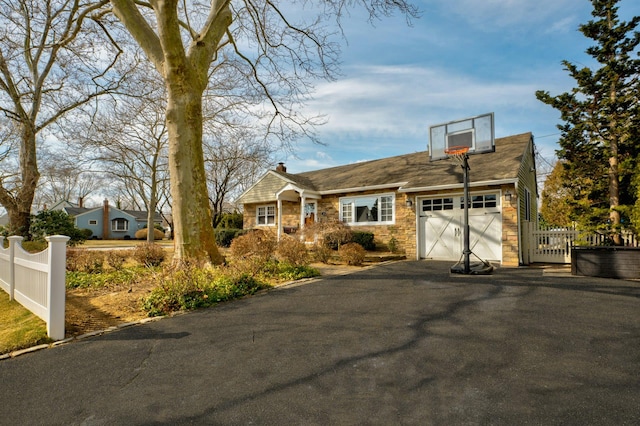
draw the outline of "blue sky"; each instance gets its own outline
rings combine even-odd
[[[289,172],[294,173],[427,150],[429,126],[494,111],[496,138],[532,131],[539,153],[551,163],[557,148],[559,113],[535,98],[535,90],[548,90],[554,95],[570,90],[575,83],[562,68],[561,60],[593,67],[593,60],[584,52],[591,42],[578,31],[578,26],[591,18],[592,4],[587,0],[420,0],[416,2],[423,14],[410,28],[402,17],[381,20],[371,27],[363,13],[354,11],[344,22],[346,39],[342,54],[342,76],[335,82],[317,84],[314,101],[309,103],[307,112],[325,113],[329,122],[317,131],[325,146],[303,141],[298,143],[294,154],[281,154],[278,160],[286,163]],[[619,4],[619,15],[624,21],[640,14],[640,1],[622,0]]]

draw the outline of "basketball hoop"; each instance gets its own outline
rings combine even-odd
[[[452,147],[445,148],[444,151],[449,157],[453,157],[454,158],[462,165],[464,161],[464,158],[469,150],[470,146],[450,146]]]

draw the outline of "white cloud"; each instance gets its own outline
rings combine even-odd
[[[328,124],[323,127],[323,132],[342,133],[405,135],[425,132],[429,125],[503,109],[528,109],[538,102],[535,98],[535,89],[545,88],[542,82],[522,81],[488,81],[447,70],[422,67],[375,66],[371,67],[359,67],[351,72],[353,76],[340,81],[318,86],[314,101],[309,104],[310,110],[328,113]]]
[[[462,18],[475,27],[487,32],[499,31],[505,28],[519,26],[528,27],[536,27],[554,17],[571,15],[570,11],[575,11],[578,5],[580,9],[589,10],[589,3],[577,5],[575,0],[538,0],[534,1],[516,0],[450,0],[445,3],[439,2],[442,6],[442,13],[448,11]]]

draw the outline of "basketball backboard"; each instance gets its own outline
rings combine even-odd
[[[429,151],[431,161],[440,160],[448,157],[447,150],[455,146],[464,147],[469,147],[468,154],[477,154],[495,151],[494,132],[494,113],[489,113],[473,117],[449,122],[436,125],[430,127]]]

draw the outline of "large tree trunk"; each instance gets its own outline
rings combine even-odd
[[[22,236],[28,239],[29,235],[31,211],[32,205],[40,175],[38,169],[36,151],[36,132],[30,125],[22,125],[21,132],[21,139],[19,164],[20,168],[20,185],[15,189],[15,193],[10,193],[5,187],[0,187],[0,203],[6,208],[9,219],[10,231],[13,234]]]
[[[614,117],[609,123],[610,128],[609,155],[610,154],[608,175],[609,179],[609,196],[610,210],[609,214],[611,235],[614,245],[622,245],[621,228],[621,215],[619,209],[620,204],[619,199],[619,154],[618,137],[619,131],[618,126],[619,124]],[[616,85],[617,87],[617,78],[611,82],[610,87],[609,98],[612,105],[615,105],[617,94]],[[611,30],[612,25],[611,18],[609,18],[609,26]],[[613,62],[615,58],[611,56],[610,61]]]
[[[618,150],[617,141],[612,140],[610,144],[610,148],[609,169],[608,173],[609,177],[609,196],[610,210],[609,214],[610,224],[610,228],[612,240],[615,245],[622,245],[621,229],[621,217],[620,212],[618,209],[620,205],[619,200],[619,182],[618,159]]]
[[[184,259],[197,259],[219,264],[223,262],[215,242],[215,235],[212,225],[204,165],[204,157],[202,145],[202,94],[194,84],[190,85],[185,81],[178,81],[172,76],[172,81],[168,81],[167,123],[169,138],[169,161],[171,192],[173,202],[174,258],[177,261]]]

